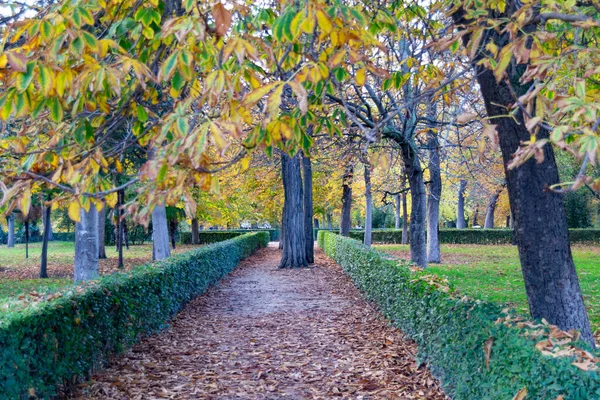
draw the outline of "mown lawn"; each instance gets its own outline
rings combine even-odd
[[[525,313],[528,312],[528,305],[516,247],[507,245],[441,245],[442,264],[430,264],[429,271],[438,275],[446,277],[454,287],[462,293],[477,299],[492,301],[508,304]],[[600,246],[573,246],[573,253],[585,301],[594,330],[600,329]],[[378,245],[377,248],[402,258],[409,257],[409,245]]]
[[[41,243],[33,243],[29,245],[29,258],[25,259],[25,244],[18,244],[13,248],[9,248],[5,245],[0,246],[0,304],[5,303],[10,298],[23,295],[34,296],[49,294],[68,287],[72,285],[74,250],[74,242],[57,242],[53,241],[49,243],[48,264],[49,279],[38,279],[41,254]],[[125,270],[152,260],[152,244],[132,246],[128,249],[124,249],[124,256]],[[108,260],[100,260],[100,274],[105,275],[118,271],[118,254],[113,246],[106,246]],[[176,253],[190,250],[193,246],[186,245],[177,247]]]

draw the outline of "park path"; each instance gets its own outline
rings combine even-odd
[[[403,337],[400,331],[389,326],[379,313],[361,297],[359,292],[337,264],[317,250],[315,267],[299,270],[277,270],[280,253],[273,243],[242,262],[238,268],[205,294],[188,304],[185,309],[172,320],[168,329],[146,338],[124,354],[115,358],[109,367],[93,377],[92,381],[80,386],[74,397],[90,399],[323,399],[445,399],[439,383],[424,366],[417,366],[414,361],[415,345]]]

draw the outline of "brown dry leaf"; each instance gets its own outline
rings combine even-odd
[[[490,337],[485,341],[484,345],[484,349],[486,357],[486,367],[489,372],[489,367],[491,356],[492,348],[494,341],[494,337]]]
[[[469,113],[465,113],[460,115],[456,118],[456,122],[460,124],[464,124],[471,121],[471,120],[475,119],[478,115],[477,113],[471,113],[473,112]]]
[[[515,396],[514,395],[513,400],[521,400],[525,399],[528,393],[528,392],[527,388],[522,388],[524,389],[519,390]]]
[[[213,8],[212,15],[215,21],[215,29],[218,36],[224,36],[228,31],[232,21],[232,13],[224,7],[223,3],[217,3]]]

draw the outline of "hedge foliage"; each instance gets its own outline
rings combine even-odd
[[[225,240],[245,234],[249,232],[269,232],[269,241],[275,241],[279,240],[279,229],[261,229],[259,230],[205,230],[199,231],[199,238],[200,244],[204,244],[213,243]],[[192,236],[191,232],[183,232],[179,234],[179,242],[183,244],[192,244]]]
[[[0,399],[26,398],[33,393],[39,398],[48,398],[57,394],[58,388],[73,382],[73,377],[88,377],[90,372],[104,363],[112,355],[122,351],[147,334],[161,329],[188,301],[201,294],[211,285],[235,268],[239,261],[269,242],[268,232],[251,233],[175,256],[161,262],[137,267],[130,272],[110,275],[67,292],[61,297],[14,312],[0,315]]]
[[[567,400],[600,399],[600,377],[597,372],[583,371],[571,365],[572,359],[565,357],[556,358],[545,356],[535,348],[535,342],[525,337],[522,330],[495,323],[497,319],[506,316],[497,304],[453,296],[434,284],[424,273],[413,273],[407,267],[385,257],[382,253],[364,246],[359,242],[328,232],[320,231],[318,238],[319,245],[327,255],[336,260],[368,298],[377,304],[386,317],[418,343],[420,360],[429,363],[430,369],[441,381],[448,394],[456,400],[467,399],[512,399],[519,390],[527,387],[528,393],[527,399],[557,399],[560,394]],[[488,370],[483,343],[494,337]]]
[[[440,243],[451,244],[486,244],[490,245],[499,244],[512,244],[513,240],[513,233],[511,229],[441,229],[439,232]],[[600,229],[569,229],[569,238],[571,243],[584,244],[600,244]],[[397,244],[401,244],[402,230],[388,229],[383,230],[374,230],[372,234],[372,240],[374,243]],[[362,241],[364,236],[364,231],[350,231],[349,236],[354,239]]]

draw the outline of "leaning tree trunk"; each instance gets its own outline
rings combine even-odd
[[[459,187],[458,195],[457,212],[457,216],[456,229],[465,229],[467,224],[465,218],[465,200],[464,196],[467,184],[467,180],[460,180]]]
[[[40,267],[40,278],[48,278],[47,269],[48,241],[49,243],[51,232],[51,218],[50,220],[51,212],[51,206],[44,207],[43,223],[44,227],[41,258]]]
[[[353,167],[348,167],[345,172],[343,179],[342,207],[341,219],[340,224],[340,234],[343,236],[349,236],[349,232],[351,227],[351,214],[352,192]]]
[[[407,200],[407,194],[404,192],[402,195],[402,244],[405,244],[404,245],[409,243],[408,230],[408,221]]]
[[[566,215],[562,196],[546,189],[559,182],[559,174],[552,146],[547,143],[542,149],[544,158],[540,163],[533,157],[518,167],[509,170],[508,165],[521,143],[531,138],[521,112],[507,114],[507,110],[511,110],[517,99],[512,95],[521,96],[531,88],[531,84],[519,85],[520,79],[526,67],[515,62],[508,67],[507,74],[512,88],[503,80],[497,82],[493,72],[477,64],[479,57],[474,62],[477,77],[488,114],[496,124],[505,170],[510,207],[514,221],[514,237],[518,250],[531,314],[535,318],[542,318],[564,330],[577,329],[581,331],[582,338],[593,345],[594,341],[587,312],[583,300],[569,242]],[[505,43],[509,40],[509,33],[491,30],[479,46],[484,49],[488,42]],[[452,16],[457,23],[465,23],[462,8]],[[549,132],[541,127],[537,135],[538,141],[549,138]],[[463,40],[468,41],[469,37],[464,35]],[[528,28],[535,29],[535,25]]]
[[[400,195],[398,192],[395,196],[395,229],[400,229],[401,225],[401,204]]]
[[[105,239],[106,209],[106,202],[104,205],[101,211],[99,211],[98,234],[98,247],[99,251],[98,256],[99,259],[106,259]]]
[[[303,190],[304,225],[304,230],[306,250],[306,256],[308,263],[314,263],[314,242],[313,219],[313,203],[312,172],[311,159],[303,155],[302,160],[302,174],[304,187]]]
[[[170,257],[171,254],[170,249],[168,227],[166,212],[166,206],[162,204],[155,207],[152,213],[152,222],[153,230],[152,234],[153,246],[153,260],[162,260]]]
[[[12,214],[7,217],[8,227],[8,232],[7,245],[9,248],[13,248],[15,244],[15,218],[13,214]]]
[[[75,250],[74,273],[74,282],[85,281],[95,279],[99,276],[98,253],[98,225],[99,221],[98,216],[98,211],[92,202],[88,211],[84,211],[83,207],[80,211],[80,221],[76,223],[75,232]]]
[[[484,225],[484,229],[494,229],[494,218],[495,210],[499,196],[502,191],[504,186],[499,187],[491,197],[487,207],[485,221]]]
[[[366,201],[365,207],[366,211],[365,220],[364,244],[370,247],[372,243],[372,198],[371,177],[371,173],[370,166],[367,162],[364,166],[365,197]]]
[[[193,219],[192,220],[192,224],[191,228],[192,234],[192,244],[196,245],[199,244],[199,225],[198,220],[199,219],[195,218]]]
[[[429,171],[430,177],[429,194],[427,200],[427,259],[429,263],[440,263],[441,259],[439,237],[439,207],[442,189],[442,184],[440,168],[440,163],[439,144],[435,133],[429,131]]]
[[[283,242],[283,246],[282,259],[278,268],[299,268],[308,266],[304,228],[303,186],[301,174],[301,169],[299,156],[290,157],[288,154],[282,154],[281,159],[283,184],[284,188],[284,199],[283,230],[285,231],[282,236]]]

